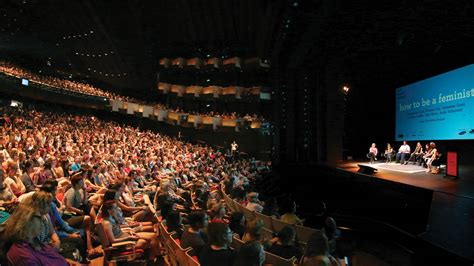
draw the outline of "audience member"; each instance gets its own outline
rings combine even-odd
[[[236,257],[236,262],[235,260],[234,266],[262,266],[265,261],[265,252],[263,246],[260,242],[256,241],[251,241],[243,244],[240,248]]]
[[[229,228],[227,224],[221,223],[209,223],[208,227],[209,245],[203,247],[199,254],[199,261],[202,266],[212,266],[233,265],[235,257],[233,250],[229,248],[233,238],[233,232]]]
[[[288,259],[295,257],[299,259],[302,255],[302,250],[297,241],[295,241],[296,234],[294,229],[290,226],[286,226],[280,230],[277,234],[277,239],[268,250],[268,252],[272,253],[281,257]]]

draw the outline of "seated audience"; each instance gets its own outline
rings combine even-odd
[[[302,255],[302,250],[297,241],[295,241],[296,234],[294,229],[290,226],[286,226],[280,230],[277,234],[276,240],[268,250],[269,252],[284,258],[289,259],[293,257],[300,258]]]
[[[9,186],[6,186],[4,182],[4,172],[1,168],[0,171],[0,207],[4,208],[7,212],[12,213],[16,206],[17,206],[18,200],[17,198]]]
[[[291,224],[299,225],[303,225],[303,220],[302,220],[295,214],[296,212],[296,202],[289,200],[282,206],[282,209],[284,213],[281,217],[280,220],[282,220],[284,222]]]
[[[127,241],[137,241],[136,247],[141,249],[145,249],[150,248],[149,259],[154,261],[160,254],[160,247],[155,233],[147,232],[137,232],[131,231],[128,233],[124,232],[114,218],[116,208],[114,208],[115,202],[105,202],[102,208],[102,223],[104,227],[104,230],[111,244],[112,243]]]
[[[181,239],[182,235],[185,230],[185,229],[182,223],[182,218],[180,213],[176,211],[171,211],[167,216],[166,220],[166,224],[168,232],[175,232],[175,236],[177,239]]]
[[[43,225],[43,217],[31,206],[22,204],[15,211],[9,219],[5,223],[0,233],[0,250],[1,256],[6,256],[13,265],[49,265],[68,266],[67,261],[60,255],[55,247],[40,241]]]
[[[299,261],[299,266],[340,266],[339,262],[333,257],[329,254],[329,248],[328,241],[326,235],[322,232],[314,232],[310,237],[306,245],[305,250],[303,255]]]
[[[229,228],[227,224],[221,223],[209,223],[208,230],[209,244],[202,248],[199,253],[199,261],[202,266],[212,266],[233,265],[235,259],[235,255],[232,249],[230,249],[230,245],[233,239],[233,232]]]
[[[209,218],[205,212],[201,211],[193,211],[188,215],[188,219],[190,227],[184,231],[181,237],[181,247],[185,249],[192,246],[192,255],[198,255],[200,251],[205,245],[208,237],[204,234],[203,229],[207,227]]]
[[[211,220],[212,223],[223,223],[228,224],[229,222],[228,220],[224,218],[224,217],[226,213],[226,208],[224,203],[218,203],[214,205],[212,209],[213,218]]]
[[[263,246],[260,242],[256,241],[251,241],[243,244],[239,250],[236,257],[236,262],[235,260],[234,266],[262,266],[265,261],[265,252]]]
[[[278,206],[277,199],[273,197],[266,200],[263,207],[262,214],[272,217],[276,219],[280,219],[280,215],[278,211]]]
[[[255,211],[260,213],[263,211],[263,207],[261,203],[258,198],[259,194],[256,192],[251,192],[247,194],[247,202],[246,208],[252,211]]]
[[[243,212],[233,212],[230,218],[229,228],[234,232],[234,233],[239,235],[239,236],[241,240],[245,232],[245,217]]]

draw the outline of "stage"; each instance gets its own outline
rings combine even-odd
[[[459,166],[459,179],[454,179],[445,177],[445,168],[438,174],[427,173],[425,168],[415,165],[403,165],[376,161],[375,163],[371,164],[366,161],[362,162],[351,161],[340,163],[334,166],[338,169],[360,175],[426,189],[433,190],[433,195],[430,210],[428,223],[426,232],[418,235],[418,237],[457,254],[463,257],[474,261],[474,238],[471,238],[474,234],[474,167],[470,165]],[[376,169],[376,173],[368,174],[361,173],[359,165],[363,168],[367,166]]]
[[[372,167],[378,170],[374,174],[369,175],[374,177],[395,182],[423,188],[435,191],[472,199],[474,200],[474,172],[472,167],[460,166],[459,170],[460,176],[457,180],[449,177],[445,177],[445,168],[438,174],[427,173],[426,168],[416,165],[404,165],[392,163],[388,163],[377,161],[372,164],[366,161],[362,162],[351,161],[340,163],[334,166],[335,167],[341,170],[357,173],[364,174],[359,172],[359,165]]]

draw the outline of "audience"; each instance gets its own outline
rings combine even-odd
[[[233,232],[229,228],[227,224],[221,223],[209,223],[208,228],[209,244],[202,248],[199,254],[199,261],[202,266],[212,266],[233,265],[235,259],[235,255],[232,249],[230,249],[230,245],[232,242]]]
[[[276,240],[268,250],[269,252],[284,258],[289,259],[293,257],[300,258],[302,254],[302,250],[297,241],[295,241],[296,234],[294,229],[290,226],[286,226],[278,232]]]
[[[168,232],[175,232],[175,236],[177,239],[181,239],[183,232],[184,234],[185,229],[182,223],[182,218],[180,213],[176,211],[171,211],[168,215],[166,219],[166,224]]]
[[[244,213],[240,212],[233,212],[230,218],[229,226],[232,231],[236,234],[240,236],[239,237],[241,240],[245,232],[245,220]]]
[[[260,178],[258,169],[265,171],[268,167],[260,162],[246,159],[228,160],[222,153],[204,145],[194,145],[152,132],[100,120],[90,116],[44,111],[44,107],[19,109],[2,108],[6,123],[0,129],[0,162],[2,166],[0,173],[0,204],[12,215],[25,204],[32,206],[42,225],[37,237],[42,245],[50,244],[59,249],[66,244],[74,245],[81,251],[82,257],[92,259],[101,255],[93,247],[93,222],[102,225],[111,243],[129,240],[137,242],[137,247],[149,250],[149,259],[156,259],[161,253],[153,224],[158,222],[152,209],[160,210],[155,214],[165,220],[168,231],[175,232],[183,248],[191,247],[191,255],[197,255],[203,265],[249,265],[261,265],[264,259],[261,240],[264,224],[260,219],[246,222],[243,213],[230,213],[217,192],[221,182],[227,180],[226,189],[235,200],[253,210],[278,218],[279,214],[276,200],[270,200],[265,204],[260,202],[252,184]],[[284,257],[293,255],[299,258],[294,230],[285,228],[278,236],[272,248],[274,252]],[[237,261],[229,246],[232,241],[232,230],[246,243]],[[301,223],[295,212],[296,204],[290,201],[287,207],[281,209],[286,213],[281,218]],[[208,225],[208,212],[212,214],[212,222]],[[122,230],[122,226],[131,227],[131,231]],[[9,178],[9,182],[2,182],[5,177]],[[23,202],[18,206],[18,196]],[[190,225],[186,230],[183,223]],[[5,226],[0,231],[9,229]]]
[[[0,61],[0,71],[8,75],[18,78],[24,78],[37,83],[43,85],[57,89],[62,89],[88,95],[102,97],[112,100],[120,100],[125,102],[129,102],[148,105],[152,105],[161,109],[165,109],[171,112],[180,113],[186,113],[192,115],[219,117],[225,119],[235,119],[240,121],[242,120],[251,122],[254,121],[265,121],[263,117],[256,114],[250,115],[249,114],[241,115],[235,112],[229,113],[227,112],[219,113],[212,111],[207,111],[201,110],[201,112],[197,112],[194,110],[186,110],[186,111],[179,107],[173,107],[166,104],[155,102],[150,102],[146,100],[134,98],[129,96],[119,95],[112,92],[103,90],[92,85],[76,81],[48,76],[43,76],[14,65],[8,62]]]
[[[67,266],[68,264],[64,258],[58,253],[57,248],[40,240],[43,232],[43,216],[37,212],[33,206],[22,204],[18,208],[5,223],[0,231],[0,252],[2,257],[8,257],[8,261],[14,265],[50,265]]]
[[[189,228],[185,231],[184,231],[181,237],[181,247],[185,249],[192,246],[192,255],[198,255],[203,247],[204,247],[207,241],[207,235],[203,231],[204,228],[207,228],[209,218],[205,212],[201,211],[195,211],[188,214]]]
[[[265,260],[265,252],[263,246],[260,242],[256,241],[251,241],[243,244],[239,250],[235,260],[234,266],[262,266]]]
[[[326,236],[323,232],[314,232],[310,237],[307,244],[303,255],[300,260],[299,265],[302,266],[340,266],[339,262],[329,254],[329,249],[328,240]]]
[[[290,200],[286,202],[285,203],[282,207],[282,209],[284,213],[281,217],[281,220],[287,223],[292,224],[299,225],[303,225],[303,223],[304,221],[299,218],[296,214],[296,202]]]

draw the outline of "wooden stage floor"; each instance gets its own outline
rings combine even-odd
[[[459,170],[460,176],[458,179],[446,178],[443,170],[440,174],[432,174],[424,172],[408,173],[380,168],[373,174],[369,176],[395,182],[428,189],[435,191],[454,195],[467,198],[474,199],[474,167],[460,166]],[[341,170],[358,173],[359,169],[358,164],[368,165],[378,169],[377,164],[381,165],[386,163],[383,163],[368,164],[367,162],[357,162],[353,161],[351,162],[342,162],[332,166]],[[390,165],[390,167],[397,168],[410,167],[410,165]]]

